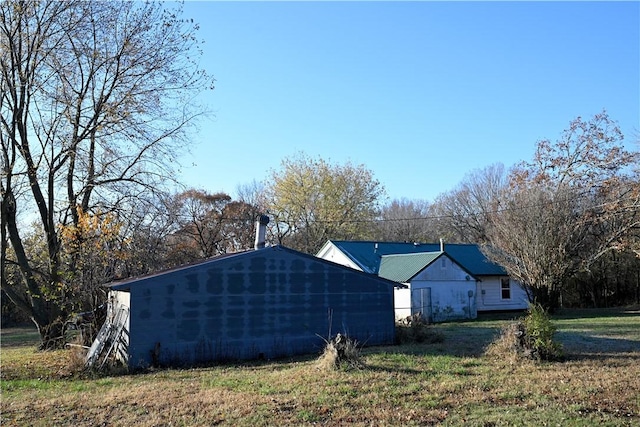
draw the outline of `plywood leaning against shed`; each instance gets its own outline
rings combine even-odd
[[[124,328],[127,344],[124,359],[131,369],[153,365],[187,365],[216,360],[270,358],[308,353],[320,352],[324,343],[323,339],[340,332],[368,345],[392,344],[394,340],[394,321],[393,290],[397,283],[280,246],[276,246],[223,256],[145,277],[110,284],[110,305],[127,307],[129,314]]]

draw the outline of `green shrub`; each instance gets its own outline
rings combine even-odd
[[[486,354],[507,361],[512,364],[524,359],[552,361],[563,359],[562,345],[554,340],[556,329],[550,320],[548,312],[540,305],[532,305],[524,318],[508,324],[502,330],[501,336],[488,347]]]
[[[556,360],[561,359],[563,354],[561,344],[554,340],[556,328],[551,322],[548,312],[540,305],[535,304],[530,306],[527,316],[523,319],[524,331],[525,347],[532,352],[532,357],[539,360]]]

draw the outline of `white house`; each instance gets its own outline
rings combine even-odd
[[[394,295],[394,303],[396,320],[419,314],[430,322],[464,319],[473,319],[477,318],[476,293],[476,278],[467,270],[443,251],[408,254],[382,255],[378,276],[407,285],[407,288],[396,288]]]
[[[386,257],[392,255],[423,254],[444,254],[452,264],[451,271],[446,272],[448,278],[463,277],[467,287],[473,285],[473,301],[466,300],[469,307],[474,306],[468,313],[478,312],[524,310],[528,308],[529,301],[525,289],[517,282],[510,278],[503,268],[487,259],[477,244],[448,244],[360,241],[328,241],[315,256],[356,269],[385,277],[389,276],[387,266],[383,267],[383,262],[399,262]],[[433,289],[453,286],[452,280],[445,280],[446,284],[442,282],[443,277],[437,275],[425,255],[423,269],[418,276],[412,278],[411,284],[414,289],[431,288],[433,304]],[[412,310],[418,309],[412,302],[407,312],[408,302],[411,298],[407,295],[407,290],[396,290],[396,317],[401,317]],[[460,302],[457,314],[461,314],[462,306]],[[399,278],[394,276],[397,280],[404,284]],[[470,298],[468,289],[466,298]],[[462,301],[462,295],[458,295],[460,301]],[[436,322],[439,316],[434,316]],[[429,287],[426,282],[431,282]]]

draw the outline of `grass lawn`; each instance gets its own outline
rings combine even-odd
[[[319,370],[316,357],[264,362],[231,364],[187,370],[158,370],[136,375],[100,376],[77,375],[72,368],[77,362],[73,351],[36,352],[33,330],[1,330],[1,425],[49,426],[54,425],[94,426],[183,426],[239,425],[252,426],[294,425],[428,425],[475,426],[526,425],[591,426],[595,425],[626,426],[640,425],[640,309],[593,311],[567,311],[553,318],[567,357],[563,362],[510,364],[506,359],[485,357],[484,350],[508,320],[484,320],[434,325],[433,329],[444,336],[443,342],[363,349],[361,369]]]

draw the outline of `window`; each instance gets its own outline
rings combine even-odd
[[[446,257],[445,259],[444,255],[441,259],[441,269],[446,269],[447,267]]]
[[[502,278],[501,281],[501,293],[502,299],[510,299],[510,279],[508,278]]]

